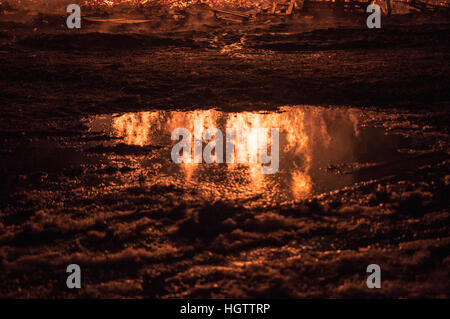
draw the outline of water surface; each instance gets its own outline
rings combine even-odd
[[[387,163],[401,160],[406,155],[398,150],[408,145],[408,139],[400,135],[387,133],[383,127],[373,127],[367,124],[368,115],[361,110],[350,108],[330,108],[298,106],[281,108],[279,112],[251,112],[229,113],[216,110],[174,111],[154,111],[94,116],[90,117],[86,122],[92,133],[105,133],[114,139],[108,143],[113,144],[122,143],[132,146],[144,147],[152,146],[146,154],[115,157],[115,162],[130,165],[140,170],[139,181],[150,185],[163,184],[175,185],[185,191],[186,197],[192,191],[206,199],[244,200],[249,199],[273,203],[306,198],[311,195],[338,189],[361,181],[379,177],[391,173]],[[177,128],[185,128],[194,134],[194,129],[203,131],[209,128],[220,128],[225,135],[226,128],[236,128],[242,130],[246,137],[244,141],[234,140],[246,151],[249,160],[252,155],[259,154],[258,139],[253,133],[252,128],[279,128],[279,170],[274,174],[262,174],[259,156],[256,164],[250,160],[243,164],[229,163],[188,163],[176,164],[171,161],[171,149],[175,142],[171,140],[171,132]],[[128,179],[125,183],[134,183]]]

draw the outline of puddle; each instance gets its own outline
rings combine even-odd
[[[188,198],[190,193],[199,195],[204,199],[244,200],[261,201],[274,204],[285,201],[302,199],[312,195],[343,188],[358,182],[377,178],[397,173],[403,169],[409,169],[418,163],[416,156],[398,150],[411,148],[411,138],[399,134],[389,133],[382,127],[376,127],[366,124],[374,122],[372,116],[361,109],[296,106],[280,108],[280,112],[250,112],[230,113],[213,110],[179,111],[155,111],[95,116],[89,118],[84,121],[92,134],[105,134],[112,138],[101,145],[123,147],[127,145],[141,146],[144,151],[138,154],[125,155],[109,154],[110,159],[118,166],[128,165],[139,172],[118,183],[142,185],[171,185],[183,190],[183,194]],[[200,164],[190,163],[174,164],[171,159],[171,150],[177,141],[172,141],[170,137],[173,130],[177,128],[185,128],[194,133],[194,122],[203,131],[209,128],[220,128],[224,135],[227,128],[238,128],[245,132],[246,139],[240,147],[249,154],[259,153],[258,143],[252,140],[251,128],[279,128],[279,170],[274,174],[263,174],[261,170],[262,163],[226,163]]]
[[[53,191],[68,189],[76,185],[83,188],[87,187],[99,192],[103,190],[125,192],[136,189],[140,192],[161,195],[163,201],[211,201],[220,200],[259,205],[276,205],[283,202],[304,199],[314,195],[344,188],[359,182],[372,180],[414,172],[420,165],[432,165],[448,157],[434,149],[436,144],[436,133],[425,131],[410,121],[411,116],[397,113],[372,111],[352,108],[293,106],[280,108],[279,112],[224,112],[216,110],[174,111],[154,111],[92,116],[81,120],[86,128],[80,128],[79,137],[67,139],[61,136],[27,139],[11,139],[2,152],[0,174],[4,182],[0,195],[4,196],[20,189],[42,189],[49,188]],[[175,164],[171,158],[172,148],[179,140],[171,140],[171,133],[178,128],[186,128],[191,134],[204,133],[206,129],[219,128],[223,134],[223,163],[194,163],[193,153],[186,158],[187,163]],[[274,164],[274,158],[268,163],[261,163],[260,156],[266,141],[270,155],[272,135],[254,131],[258,128],[279,128],[279,163],[275,174],[264,174],[262,168]],[[226,138],[227,129],[241,129],[243,139],[234,139],[233,163],[228,162]],[[209,141],[203,140],[202,151]],[[241,161],[236,163],[240,151]],[[426,134],[431,134],[427,141]]]

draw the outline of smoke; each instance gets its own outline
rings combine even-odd
[[[271,0],[0,0],[0,21],[9,21],[31,23],[38,31],[52,31],[65,29],[66,9],[68,5],[74,3],[80,5],[82,10],[83,24],[82,31],[116,33],[125,33],[129,32],[142,33],[172,30],[183,31],[187,30],[206,31],[212,31],[216,28],[224,27],[245,30],[248,26],[254,27],[271,28],[274,32],[281,26],[284,32],[304,32],[326,28],[355,27],[365,26],[365,13],[349,15],[336,14],[331,5],[305,10],[290,19],[284,19],[267,15],[258,15],[250,20],[250,23],[242,23],[237,20],[233,22],[233,16],[216,15],[209,9],[211,7],[245,11],[247,13],[258,14],[262,8],[268,9],[271,5]],[[393,14],[410,13],[410,8],[400,3],[392,2]],[[87,18],[99,18],[91,21]]]

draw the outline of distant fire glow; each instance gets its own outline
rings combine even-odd
[[[87,0],[83,3],[87,6],[97,7],[108,6],[106,7],[123,6],[151,6],[156,4],[165,5],[172,7],[183,8],[194,4],[201,3],[209,5],[215,7],[223,7],[227,6],[234,7],[250,7],[262,1],[255,1],[247,0],[249,1],[239,0],[204,0],[200,1],[196,0]]]
[[[52,5],[50,6],[61,5],[62,7],[70,3],[76,3],[82,6],[94,8],[133,7],[151,7],[157,5],[162,5],[171,8],[184,8],[194,4],[205,4],[214,7],[241,7],[246,8],[253,7],[263,2],[265,0],[200,0],[202,1],[194,0],[93,0],[73,1],[37,0],[13,0],[8,3],[26,6],[31,5],[43,4],[45,6]],[[268,3],[271,1],[265,1]]]

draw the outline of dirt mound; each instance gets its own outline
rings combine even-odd
[[[185,40],[161,37],[150,35],[128,34],[120,34],[96,33],[79,33],[75,34],[71,33],[55,34],[41,34],[29,36],[22,39],[19,44],[29,47],[39,49],[68,50],[66,49],[83,50],[125,50],[143,48],[148,48],[162,46],[194,46],[193,40]]]
[[[431,28],[426,25],[389,28],[379,29],[381,30],[344,28],[317,30],[311,32],[299,33],[295,33],[284,35],[270,35],[264,34],[260,36],[248,37],[247,42],[253,44],[252,47],[258,49],[265,49],[277,51],[330,50],[373,49],[382,48],[399,48],[423,46],[432,43],[435,45],[444,45],[448,44],[448,38],[447,36],[450,25],[443,24],[439,29],[435,27]]]

